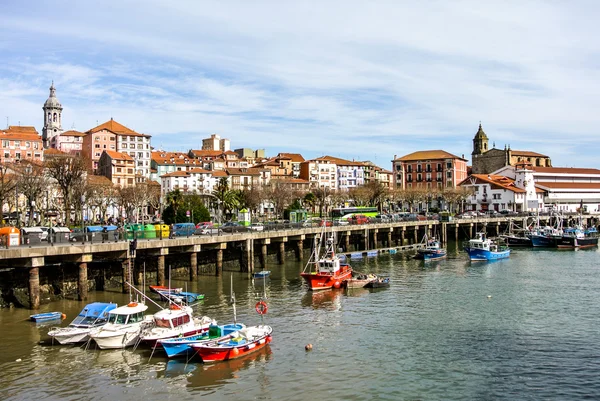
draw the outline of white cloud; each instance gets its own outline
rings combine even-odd
[[[153,135],[153,142],[173,147],[192,146],[214,131],[232,140],[232,147],[266,148],[272,153],[300,149],[308,158],[330,153],[340,157],[370,159],[387,167],[394,154],[400,155],[421,149],[443,149],[458,155],[471,155],[472,138],[481,119],[491,141],[501,148],[509,142],[514,149],[538,151],[552,157],[554,165],[573,165],[575,156],[588,167],[600,167],[593,154],[596,135],[599,85],[597,19],[600,8],[595,2],[564,3],[539,1],[494,3],[469,1],[446,2],[350,1],[312,2],[239,1],[215,3],[144,1],[105,2],[103,8],[82,2],[55,1],[52,16],[35,4],[2,6],[0,46],[7,54],[0,68],[0,101],[11,120],[25,121],[41,130],[41,107],[52,79],[56,82],[59,98],[65,107],[64,121],[74,121],[78,129],[84,130],[113,117],[131,128]]]

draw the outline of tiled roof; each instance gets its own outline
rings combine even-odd
[[[106,186],[111,186],[113,185],[112,181],[108,178],[104,176],[103,176],[88,174],[87,177],[87,181],[89,185],[94,185],[101,186],[99,185]]]
[[[471,176],[461,182],[461,186],[464,183],[469,183],[472,178],[478,179],[476,181],[484,182],[488,183],[496,187],[496,189],[501,188],[506,189],[512,191],[516,193],[523,193],[527,192],[523,189],[517,188],[514,183],[514,180],[508,177],[503,176],[499,175],[477,174],[472,174]]]
[[[111,118],[112,119],[87,131],[87,133],[95,133],[103,130],[107,130],[112,132],[116,134],[131,136],[140,136],[149,137],[149,135],[143,134],[138,133],[123,125],[115,121]]]
[[[284,158],[289,158],[293,161],[291,162],[301,162],[305,161],[304,157],[300,154],[294,153],[280,153],[279,152],[278,157]]]
[[[225,170],[228,175],[238,175],[242,176],[247,175],[252,175],[252,176],[261,174],[261,170],[254,168],[243,169],[235,168],[229,168]]]
[[[308,184],[311,183],[307,180],[301,179],[299,178],[295,178],[287,176],[273,176],[271,179],[279,182],[290,183],[304,184]]]
[[[334,164],[342,166],[364,166],[364,163],[362,162],[351,161],[326,155],[309,161],[328,161]]]
[[[564,174],[581,175],[585,174],[590,175],[600,175],[600,170],[591,168],[580,168],[558,167],[536,167],[534,166],[530,168],[538,173],[559,174]]]
[[[161,175],[161,178],[168,177],[189,177],[190,175],[191,174],[187,171],[175,171],[173,172],[172,172]]]
[[[134,159],[129,155],[125,153],[118,152],[110,150],[104,150],[104,152],[114,160],[124,160],[133,161]]]
[[[575,189],[588,190],[600,190],[600,182],[596,183],[584,182],[578,183],[580,182],[552,182],[536,181],[535,185],[543,188],[554,189],[570,189],[577,190]]]
[[[227,177],[227,173],[225,171],[221,170],[217,170],[212,172],[213,177]]]
[[[190,152],[193,156],[198,158],[205,157],[216,157],[222,155],[224,152],[220,150],[190,150]]]
[[[187,153],[175,152],[154,151],[151,153],[151,157],[154,162],[160,165],[164,165],[168,164],[173,165],[195,165],[199,163],[199,161],[189,157]]]
[[[423,151],[418,151],[393,160],[394,161],[410,161],[427,160],[450,159],[456,159],[467,160],[457,156],[443,150],[425,150]]]
[[[82,137],[86,135],[87,134],[78,131],[72,130],[68,130],[70,131],[66,131],[60,134],[60,136],[69,136]]]
[[[61,156],[65,156],[68,154],[66,153],[54,148],[49,148],[44,150],[44,157]]]
[[[511,152],[512,156],[516,156],[535,157],[539,157],[548,158],[548,156],[538,153],[529,151],[513,150],[511,150]]]
[[[10,126],[5,130],[0,130],[0,138],[10,140],[18,140],[41,141],[42,139],[38,132],[36,131],[35,127],[23,126]]]

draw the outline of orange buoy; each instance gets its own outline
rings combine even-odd
[[[341,287],[341,283],[339,281],[335,281],[333,286],[334,286],[335,289],[339,289]]]
[[[268,308],[267,304],[264,301],[260,301],[256,303],[255,308],[258,314],[263,315],[267,313],[268,309]]]
[[[129,307],[135,307],[139,304],[136,302],[131,302],[126,305]]]
[[[175,304],[171,304],[170,307],[171,310],[179,310],[182,308],[179,305]]]
[[[310,343],[306,345],[305,348],[306,351],[311,351],[313,346],[312,347],[312,343],[311,345]]]
[[[237,348],[233,348],[232,351],[231,351],[234,356],[237,356],[239,354],[239,350]]]
[[[66,314],[62,313],[64,314],[61,314],[61,318],[64,319],[66,319],[67,315],[66,317]]]

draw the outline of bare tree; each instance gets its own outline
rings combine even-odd
[[[73,200],[73,193],[77,187],[83,185],[84,179],[86,175],[88,166],[82,157],[65,154],[54,155],[46,160],[46,169],[48,176],[55,180],[62,196],[65,216],[65,224],[70,225],[71,204]]]
[[[283,182],[279,182],[276,180],[272,180],[269,184],[264,187],[265,193],[265,200],[270,201],[273,205],[275,212],[276,216],[283,216],[283,211],[292,203],[295,198],[296,194],[294,190],[290,186],[290,185]]]
[[[17,180],[16,184],[18,188],[19,193],[25,197],[27,202],[27,208],[29,212],[28,224],[29,226],[33,225],[36,208],[39,208],[40,204],[39,200],[46,190],[49,184],[49,180],[45,173],[44,166],[36,163],[23,161],[19,164],[14,166],[17,176]]]
[[[105,177],[95,176],[88,176],[88,185],[89,189],[87,199],[87,205],[91,207],[94,212],[94,215],[98,214],[101,221],[105,221],[108,207],[115,204],[117,196],[117,191],[112,182]]]
[[[0,224],[2,224],[4,218],[3,213],[3,205],[13,198],[12,195],[15,189],[17,179],[15,173],[8,164],[0,164]]]

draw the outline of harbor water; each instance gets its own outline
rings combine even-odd
[[[399,253],[351,260],[354,269],[363,272],[389,275],[392,283],[388,289],[309,292],[299,276],[304,264],[293,261],[267,267],[272,272],[269,280],[252,279],[240,273],[225,272],[222,277],[200,277],[197,282],[174,281],[170,284],[206,294],[195,310],[226,324],[234,319],[229,300],[231,274],[236,298],[237,321],[250,325],[262,322],[253,306],[265,291],[270,305],[264,321],[274,328],[273,343],[260,351],[237,360],[212,364],[167,360],[163,354],[144,348],[100,351],[91,344],[89,348],[53,345],[46,334],[53,325],[67,325],[86,303],[68,300],[43,305],[42,311],[60,311],[68,315],[64,321],[41,326],[27,320],[31,312],[23,309],[0,309],[0,386],[3,400],[190,400],[200,398],[210,400],[538,400],[600,399],[600,269],[598,249],[572,251],[515,249],[509,259],[492,262],[469,262],[457,244],[451,243],[446,260],[423,263]],[[122,305],[130,299],[128,295],[112,292],[94,292],[88,301],[112,301]],[[312,351],[305,351],[306,344],[312,344]]]

